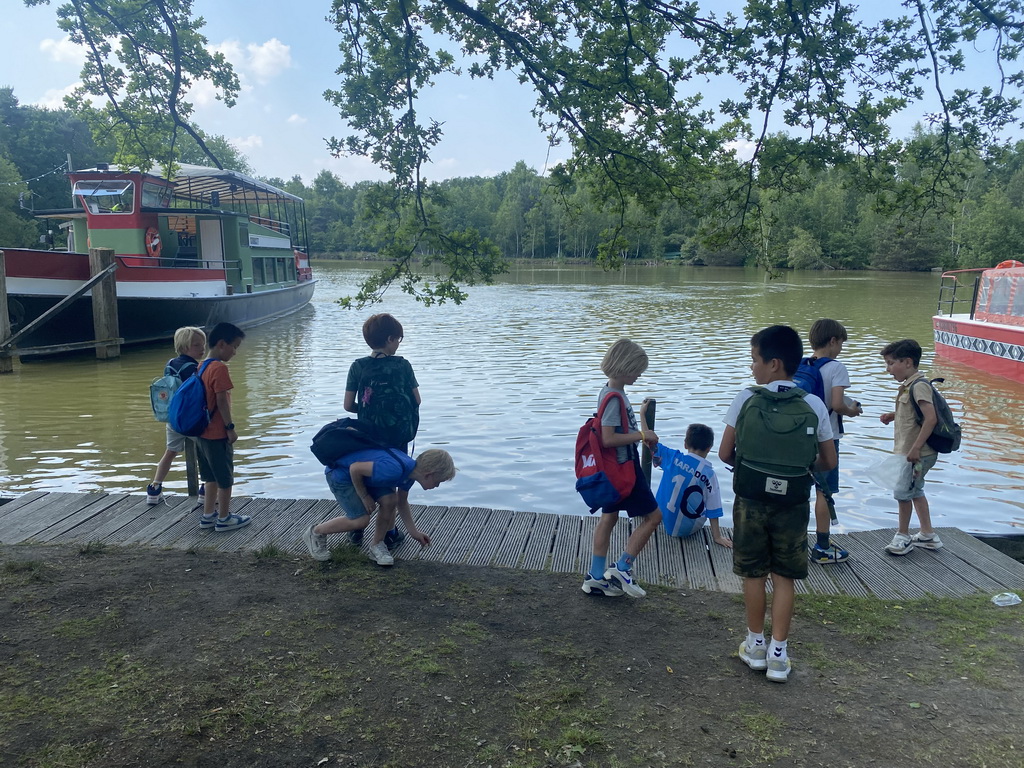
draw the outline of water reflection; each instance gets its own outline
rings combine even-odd
[[[631,336],[647,348],[652,366],[630,392],[636,403],[646,396],[658,399],[658,433],[677,448],[689,422],[707,422],[720,436],[724,411],[738,389],[749,384],[749,336],[773,321],[790,323],[803,331],[821,315],[841,319],[851,334],[843,355],[866,416],[848,422],[849,433],[841,447],[842,487],[837,499],[842,529],[894,526],[896,507],[890,496],[866,477],[866,469],[890,450],[893,436],[877,415],[891,407],[897,385],[886,375],[878,350],[891,339],[919,338],[926,350],[925,370],[946,378],[943,390],[966,427],[962,451],[939,461],[927,487],[936,524],[1003,533],[1024,526],[1019,461],[1024,443],[1024,387],[947,361],[932,362],[930,317],[936,303],[937,277],[927,274],[789,274],[770,282],[757,270],[670,267],[630,268],[609,274],[582,268],[517,268],[498,285],[472,288],[466,305],[423,308],[403,293],[389,293],[381,310],[393,312],[406,326],[402,352],[416,369],[424,402],[418,448],[443,447],[451,450],[461,471],[455,481],[415,499],[419,502],[586,514],[573,489],[572,450],[577,428],[592,411],[602,379],[598,364],[606,348],[620,336]],[[37,489],[142,492],[163,449],[162,428],[152,420],[146,392],[173,350],[159,345],[129,351],[118,361],[77,360],[20,365],[12,376],[0,377],[0,492],[7,494]],[[369,311],[341,310],[334,299],[353,292],[366,270],[319,262],[317,293],[312,304],[295,316],[251,330],[231,366],[235,384],[235,421],[242,426],[236,452],[239,494],[278,497],[329,497],[322,472],[307,449],[313,434],[325,421],[340,417],[349,362],[367,352],[359,330]],[[173,468],[167,489],[184,492],[181,466]]]

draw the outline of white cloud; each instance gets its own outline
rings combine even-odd
[[[59,63],[68,63],[80,65],[85,61],[85,54],[82,47],[72,42],[69,37],[65,37],[59,40],[48,38],[41,41],[39,45],[40,51],[45,54],[52,60]]]
[[[263,137],[258,135],[251,135],[246,137],[236,137],[229,140],[234,147],[240,151],[245,152],[263,146]]]
[[[309,121],[304,117],[297,114],[293,114],[287,118],[287,123],[294,125],[300,125],[304,124]]]
[[[50,89],[45,92],[42,97],[35,102],[35,106],[47,109],[64,109],[65,107],[63,99],[82,84],[79,82],[75,82],[61,89]]]
[[[727,150],[734,151],[738,160],[745,161],[749,160],[753,157],[754,151],[756,147],[756,143],[752,141],[743,139],[738,139],[724,145]]]
[[[207,80],[194,81],[188,92],[187,99],[198,107],[202,107],[209,106],[216,103],[217,89],[211,81]]]
[[[292,65],[290,47],[282,43],[275,37],[262,44],[251,44],[247,45],[248,57],[247,66],[257,81],[265,83]]]

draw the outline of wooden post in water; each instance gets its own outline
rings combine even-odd
[[[11,335],[6,279],[5,256],[4,252],[0,249],[0,343],[6,341]],[[0,373],[11,373],[13,369],[13,357],[7,349],[0,349]]]
[[[642,403],[640,412],[642,429],[654,431],[656,416],[656,400],[652,398],[645,398]],[[649,484],[650,483],[652,471],[652,453],[644,442],[641,454],[641,468]]]
[[[116,276],[112,273],[92,288],[92,305],[94,332],[97,343],[95,349],[97,359],[111,359],[120,357],[120,345],[109,341],[120,337],[119,330],[117,308]],[[114,262],[114,250],[109,248],[89,248],[90,275],[96,275]]]
[[[189,496],[197,496],[199,487],[197,449],[195,440],[190,438],[186,438],[184,452],[187,483],[187,491]]]

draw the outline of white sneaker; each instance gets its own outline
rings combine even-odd
[[[327,545],[327,536],[315,533],[315,524],[308,527],[303,534],[303,539],[306,544],[311,556],[316,560],[323,562],[329,560],[331,555],[330,551]]]
[[[738,654],[740,659],[751,669],[757,671],[762,671],[766,670],[768,666],[767,659],[767,644],[763,643],[759,646],[756,645],[752,648],[748,648],[745,640],[740,643]]]
[[[618,586],[605,579],[595,579],[589,574],[587,574],[581,588],[586,594],[597,594],[609,597],[616,597],[621,596],[625,593]]]
[[[889,545],[885,547],[886,551],[894,555],[906,555],[914,549],[912,537],[908,534],[900,533],[896,533]]]
[[[392,566],[394,563],[394,557],[391,555],[383,541],[372,545],[368,549],[368,556],[381,566]]]
[[[618,586],[624,593],[631,597],[640,598],[646,596],[646,591],[636,583],[631,570],[620,570],[616,564],[604,572],[604,578],[613,584]]]
[[[790,659],[787,656],[781,659],[774,656],[774,654],[769,654],[767,661],[767,670],[766,675],[768,680],[784,684],[787,680],[792,667]]]
[[[916,548],[932,550],[937,550],[943,547],[943,543],[937,533],[933,533],[927,536],[919,532],[911,536],[912,545]]]

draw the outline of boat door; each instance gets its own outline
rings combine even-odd
[[[199,219],[199,252],[205,268],[224,269],[224,251],[222,223],[219,219]]]

